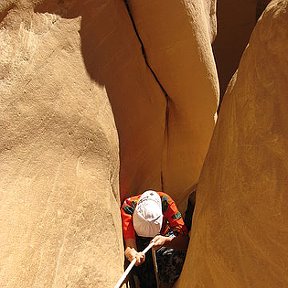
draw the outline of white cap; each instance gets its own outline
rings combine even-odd
[[[159,233],[161,229],[163,220],[162,207],[161,199],[157,192],[152,190],[148,190],[143,193],[140,198],[135,208],[133,215],[133,225],[136,232],[138,236],[147,237],[153,237]]]

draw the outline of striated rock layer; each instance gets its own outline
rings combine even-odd
[[[288,265],[288,235],[287,231],[288,215],[287,207],[288,155],[288,100],[287,96],[288,86],[288,72],[287,68],[288,58],[288,0],[281,1],[272,1],[257,24],[248,47],[243,55],[238,72],[231,83],[222,105],[219,119],[204,166],[198,188],[196,211],[192,236],[183,272],[176,287],[210,287],[219,288],[228,287],[239,288],[288,287],[287,269]]]
[[[0,240],[1,244],[0,257],[0,286],[4,288],[21,287],[113,287],[123,269],[121,225],[119,213],[119,192],[118,181],[119,167],[117,134],[109,101],[103,86],[91,80],[87,73],[81,53],[81,40],[78,33],[81,18],[65,19],[49,14],[36,14],[31,10],[17,2],[18,6],[6,13],[0,29],[0,174]]]

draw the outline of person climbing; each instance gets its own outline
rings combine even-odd
[[[139,280],[141,288],[153,288],[157,287],[157,276],[162,287],[171,287],[180,275],[185,258],[187,248],[189,241],[188,231],[173,199],[167,194],[163,192],[158,192],[151,190],[147,190],[143,194],[127,198],[123,203],[121,207],[122,224],[125,247],[125,256],[130,262],[136,257],[136,263],[133,271],[137,276]],[[154,243],[153,248],[156,252],[157,265],[158,275],[155,276],[152,254],[151,250],[144,255],[141,251],[148,246],[151,241]]]

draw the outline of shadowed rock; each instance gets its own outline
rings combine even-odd
[[[19,7],[10,11],[1,24],[0,37],[0,127],[1,131],[0,142],[0,240],[1,244],[0,259],[0,286],[5,288],[16,287],[111,287],[115,284],[123,269],[121,225],[119,210],[120,201],[118,183],[119,166],[118,151],[118,140],[111,108],[104,87],[91,79],[86,71],[80,49],[81,43],[79,35],[80,19],[65,19],[49,14],[36,14],[31,10]]]

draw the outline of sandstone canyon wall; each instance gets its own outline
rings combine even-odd
[[[0,287],[112,287],[123,270],[123,250],[119,210],[120,200],[118,181],[119,168],[117,131],[120,139],[120,184],[121,198],[150,188],[168,191],[183,209],[191,186],[197,183],[215,123],[218,100],[218,82],[210,43],[215,36],[215,1],[172,1],[146,2],[113,0],[109,1],[7,0],[0,2],[0,64],[1,94],[0,181],[1,201],[0,216],[1,222]]]
[[[287,96],[288,86],[288,53],[288,0],[271,2],[256,26],[248,46],[243,55],[238,72],[233,79],[224,97],[218,121],[200,179],[197,194],[196,214],[194,218],[192,235],[184,268],[176,287],[210,287],[219,288],[228,287],[239,288],[288,287],[287,269],[288,265],[288,235],[287,231],[288,213],[287,209],[288,153],[288,100]]]
[[[133,194],[138,194],[147,189],[164,190],[170,194],[184,210],[190,187],[197,183],[215,123],[215,117],[218,101],[218,81],[210,42],[215,34],[215,1],[207,2],[205,6],[202,1],[156,1],[87,1],[73,1],[45,1],[35,10],[42,13],[46,12],[70,19],[81,17],[80,37],[81,41],[81,50],[88,73],[93,80],[104,85],[111,103],[120,141],[120,183],[121,199]]]
[[[118,138],[109,101],[103,86],[90,79],[81,54],[81,40],[78,33],[80,26],[80,18],[66,19],[50,14],[36,14],[28,6],[24,7],[19,3],[6,16],[3,12],[0,33],[0,130],[0,228],[0,286],[4,288],[21,287],[113,287],[122,271],[123,259],[122,253],[123,249],[119,211],[120,202],[118,181],[119,175]],[[1,8],[6,8],[1,0]]]
[[[203,5],[202,1],[156,1],[137,1],[129,0],[129,7],[136,30],[144,50],[148,65],[160,84],[164,94],[166,114],[165,133],[161,170],[162,184],[162,189],[171,194],[180,207],[186,205],[186,198],[191,186],[197,183],[215,123],[217,106],[218,84],[211,46],[211,42],[214,36],[216,27],[215,20],[215,1],[211,1],[210,6]]]

